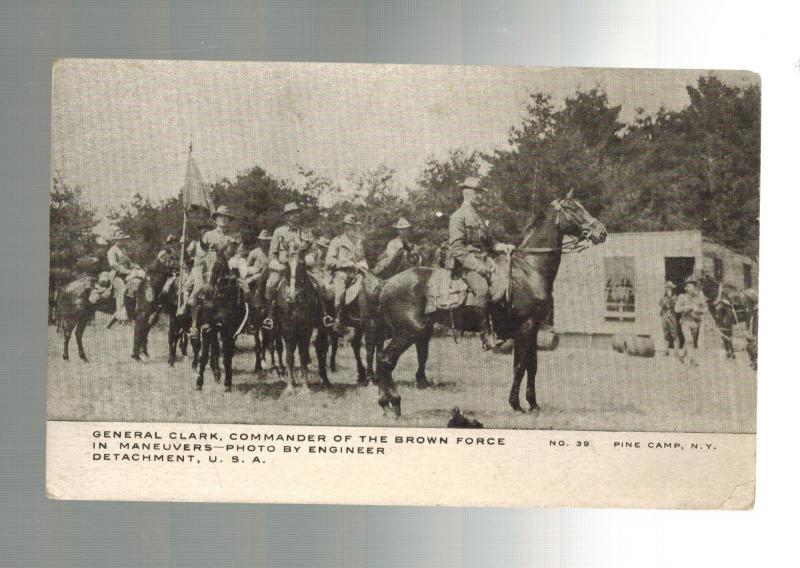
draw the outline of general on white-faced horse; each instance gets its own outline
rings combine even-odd
[[[492,302],[489,307],[494,329],[500,337],[514,339],[514,373],[508,402],[516,410],[520,410],[519,393],[521,382],[526,373],[528,377],[526,397],[532,411],[538,411],[535,387],[537,364],[537,332],[551,310],[553,286],[564,250],[575,250],[587,242],[596,244],[604,241],[607,234],[605,227],[585,210],[570,192],[566,197],[553,200],[547,209],[535,213],[527,225],[521,243],[509,256],[505,251],[491,256],[495,267],[488,293]],[[377,379],[380,391],[378,404],[385,410],[390,409],[399,416],[401,412],[401,398],[396,389],[392,374],[399,358],[412,344],[417,346],[419,366],[423,377],[434,322],[468,331],[481,331],[485,324],[479,311],[469,308],[467,287],[458,275],[445,269],[419,267],[402,272],[386,281],[380,296],[380,310],[391,331],[391,339],[378,358]],[[565,245],[566,234],[575,238]]]

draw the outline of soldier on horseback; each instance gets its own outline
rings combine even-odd
[[[343,333],[344,329],[342,315],[345,305],[345,296],[348,286],[352,284],[360,269],[367,270],[368,266],[365,256],[360,228],[360,223],[353,214],[346,214],[343,220],[345,227],[344,232],[332,240],[326,257],[325,266],[333,272],[333,282],[334,306],[336,313],[334,328],[338,333]]]
[[[119,230],[110,238],[113,242],[107,253],[107,258],[110,270],[110,276],[113,287],[115,291],[116,305],[116,311],[114,315],[116,321],[123,322],[130,321],[125,306],[126,283],[134,278],[141,278],[143,275],[141,268],[130,259],[127,252],[125,243],[130,240],[130,236]]]
[[[241,236],[232,229],[230,224],[234,217],[226,205],[220,205],[212,215],[215,228],[206,232],[195,246],[195,251],[201,248],[204,252],[201,257],[202,286],[198,286],[199,282],[195,282],[188,302],[192,310],[192,325],[190,329],[190,336],[194,338],[198,336],[197,322],[198,316],[198,297],[207,284],[211,271],[215,264],[218,256],[232,244],[238,245],[241,241]],[[195,259],[196,267],[198,263],[197,253]]]
[[[474,205],[478,198],[478,194],[486,191],[477,177],[468,177],[459,185],[463,193],[463,202],[460,208],[451,215],[449,223],[448,268],[463,271],[462,276],[475,296],[474,305],[469,307],[475,311],[475,317],[479,318],[482,343],[485,349],[493,348],[495,344],[488,312],[489,292],[489,285],[497,266],[489,253],[494,252],[506,252],[510,254],[514,248],[511,244],[493,243],[485,222],[475,209]]]
[[[268,328],[274,327],[275,303],[278,287],[282,280],[288,267],[287,263],[292,255],[304,255],[314,243],[313,233],[300,225],[301,208],[294,202],[285,204],[282,215],[286,223],[275,229],[269,251],[268,275],[262,291],[260,283],[258,298],[265,297],[268,305],[268,315],[264,322]]]
[[[394,263],[397,255],[407,255],[416,251],[416,247],[408,239],[409,232],[412,225],[405,217],[400,217],[398,221],[392,226],[397,232],[397,236],[388,243],[385,250],[378,259],[372,273],[380,276]]]

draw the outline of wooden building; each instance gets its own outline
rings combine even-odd
[[[584,336],[602,346],[615,334],[652,336],[657,349],[664,349],[664,343],[660,323],[658,302],[664,291],[664,282],[670,279],[677,287],[677,294],[682,291],[685,280],[692,275],[698,276],[704,267],[721,282],[731,284],[739,288],[757,287],[757,265],[752,259],[702,236],[700,230],[612,233],[603,244],[593,246],[580,253],[564,255],[554,289],[554,327],[563,336]]]

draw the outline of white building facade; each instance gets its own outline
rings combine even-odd
[[[594,339],[609,338],[615,334],[651,336],[660,350],[665,347],[661,329],[658,302],[663,294],[665,280],[671,280],[682,291],[684,282],[689,276],[699,275],[702,268],[706,268],[721,282],[733,285],[740,289],[757,286],[757,265],[752,259],[703,237],[699,230],[679,231],[611,233],[603,244],[593,246],[580,253],[564,255],[554,287],[554,328],[563,335],[584,335]]]

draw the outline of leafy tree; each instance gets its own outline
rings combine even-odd
[[[101,254],[92,231],[96,223],[95,212],[83,202],[80,188],[67,186],[60,178],[56,177],[52,181],[50,196],[50,251],[49,258],[51,287],[59,285],[72,276],[78,259],[85,256],[97,256]]]

